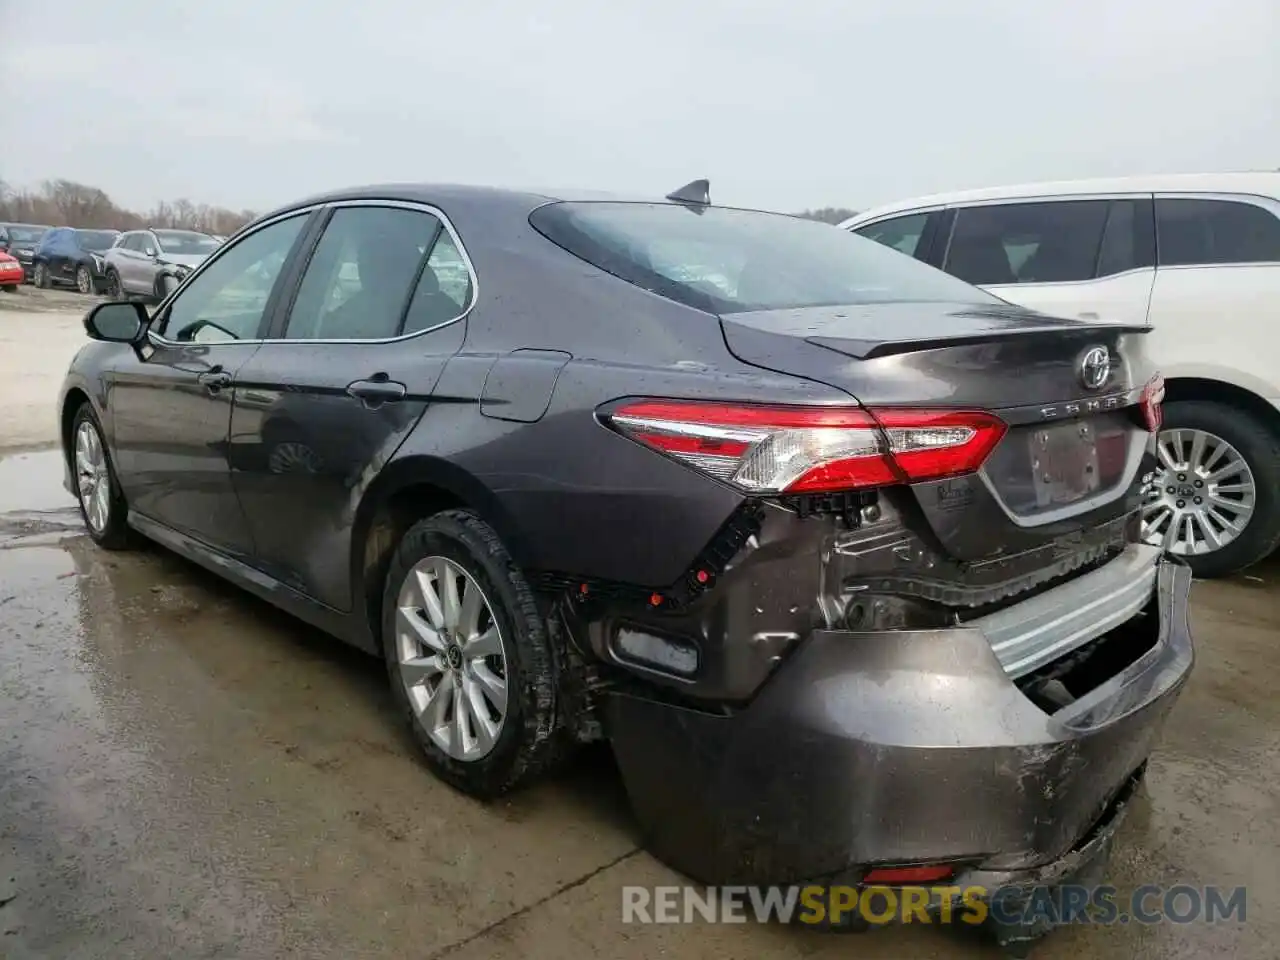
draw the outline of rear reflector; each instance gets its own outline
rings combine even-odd
[[[1163,420],[1163,414],[1162,405],[1165,398],[1165,382],[1162,374],[1156,374],[1145,386],[1141,395],[1140,404],[1148,431],[1156,434],[1161,428]]]
[[[907,885],[928,883],[950,879],[954,872],[950,866],[917,866],[909,867],[874,869],[865,874],[861,881],[865,885]]]
[[[648,400],[629,403],[605,417],[617,430],[651,448],[749,492],[768,493],[828,492],[936,479],[973,472],[979,468],[1007,430],[1004,422],[985,412],[937,410],[742,405],[686,401]]]

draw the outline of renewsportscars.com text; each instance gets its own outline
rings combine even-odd
[[[1126,894],[1111,886],[1062,885],[1031,888],[999,888],[947,886],[869,887],[815,886],[747,887],[626,886],[622,888],[622,919],[624,923],[663,924],[703,922],[720,923],[773,922],[821,925],[864,921],[870,924],[911,923],[962,923],[978,926],[989,919],[1009,925],[1048,920],[1055,924],[1128,924],[1245,922],[1246,916],[1246,888],[1143,885]]]

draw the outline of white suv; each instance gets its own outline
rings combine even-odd
[[[1158,446],[1163,469],[1143,520],[1147,538],[1186,558],[1198,576],[1216,576],[1233,572],[1271,553],[1280,542],[1280,172],[1168,176],[1030,184],[916,198],[862,213],[840,225],[941,268],[1016,304],[1056,316],[1151,325],[1148,348],[1167,379],[1165,423]]]

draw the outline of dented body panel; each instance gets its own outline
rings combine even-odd
[[[1037,875],[1072,854],[1148,756],[1194,660],[1187,625],[1188,569],[1161,559],[1158,589],[1148,606],[1150,647],[1125,668],[1068,706],[1049,713],[1031,701],[1001,667],[983,633],[973,628],[865,632],[818,629],[793,653],[751,704],[741,711],[719,716],[620,692],[609,703],[608,723],[627,787],[654,851],[667,862],[697,879],[748,884],[856,881],[864,867],[882,863],[946,862],[1011,881]]]

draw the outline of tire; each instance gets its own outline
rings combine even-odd
[[[99,545],[108,550],[121,550],[132,546],[134,540],[127,523],[128,509],[116,476],[113,463],[98,419],[89,403],[84,403],[77,411],[72,422],[69,457],[81,514],[90,537]],[[87,431],[92,431],[100,452],[100,468],[95,482],[86,483],[82,478],[85,474],[80,447],[81,437]],[[99,523],[99,516],[89,504],[95,494],[105,482],[106,490],[99,508],[106,514]],[[96,463],[96,458],[88,457],[89,461]]]
[[[14,284],[8,284],[3,286],[4,292],[9,293],[16,293],[18,290],[18,285]]]
[[[44,262],[40,262],[34,265],[33,285],[40,289],[46,289],[50,286],[47,266]]]
[[[418,522],[403,536],[390,564],[383,598],[381,624],[383,650],[394,697],[424,753],[429,767],[441,780],[474,797],[491,800],[546,771],[561,754],[562,739],[557,730],[558,669],[547,629],[531,588],[494,531],[476,515],[466,510],[448,510]],[[404,648],[434,649],[414,639],[419,636],[399,609],[402,598],[412,605],[411,575],[416,583],[415,567],[429,559],[428,571],[441,571],[441,561],[448,561],[450,578],[459,571],[471,580],[461,580],[460,597],[478,585],[490,618],[481,613],[476,622],[496,626],[505,677],[505,713],[484,755],[468,758],[453,755],[438,739],[442,732],[453,741],[458,716],[438,725],[424,719],[435,708],[450,675],[440,672],[432,700],[426,684],[411,688],[402,677],[401,661]],[[468,681],[467,671],[484,667],[492,678],[497,672],[491,656],[483,661],[469,661],[451,673],[455,690],[473,695],[479,686],[475,672]],[[434,656],[440,664],[471,655],[459,652]],[[413,607],[420,624],[430,620],[425,607]],[[479,729],[474,708],[468,719],[473,735]],[[444,695],[452,709],[460,705],[460,695]],[[481,694],[486,710],[497,712],[495,705]],[[449,644],[450,649],[462,650],[462,644]]]
[[[1191,400],[1166,403],[1160,441],[1165,448],[1177,451],[1176,464],[1191,463],[1195,458],[1191,430],[1210,436],[1201,459],[1212,469],[1186,472],[1171,470],[1163,461],[1152,503],[1147,504],[1146,518],[1152,518],[1180,502],[1190,510],[1196,496],[1202,496],[1210,503],[1208,487],[1193,486],[1201,477],[1219,472],[1232,456],[1230,449],[1214,457],[1217,441],[1224,441],[1233,448],[1253,478],[1253,510],[1246,515],[1231,508],[1215,510],[1216,516],[1236,520],[1243,516],[1242,529],[1220,547],[1209,550],[1206,538],[1194,537],[1195,551],[1186,549],[1183,536],[1164,541],[1187,561],[1196,577],[1215,578],[1234,573],[1270,555],[1280,543],[1280,435],[1251,412],[1219,402]],[[1219,478],[1218,482],[1231,489],[1225,493],[1228,499],[1238,498],[1247,475],[1243,472]],[[1151,542],[1156,542],[1159,533],[1169,531],[1166,524],[1152,532]],[[1193,522],[1195,530],[1204,529]],[[1222,531],[1215,525],[1215,534]]]
[[[115,301],[122,301],[127,300],[118,272],[113,269],[108,269],[106,275],[106,292],[109,299]]]
[[[76,269],[76,288],[81,294],[88,295],[95,293],[95,286],[92,274],[88,267],[82,264]]]

